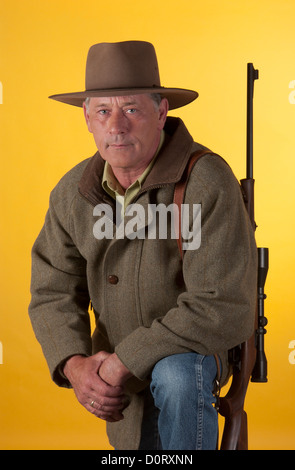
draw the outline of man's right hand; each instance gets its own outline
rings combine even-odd
[[[64,367],[63,372],[70,382],[73,388],[78,401],[91,413],[100,418],[109,422],[115,422],[124,418],[122,411],[126,406],[126,397],[124,396],[123,387],[117,386],[112,386],[103,381],[99,376],[99,369],[101,365],[110,355],[109,353],[102,351],[92,356],[88,357],[77,355],[69,358]]]

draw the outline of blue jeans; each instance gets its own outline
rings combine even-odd
[[[216,450],[218,427],[218,421],[217,412],[213,405],[216,401],[213,394],[214,382],[217,372],[216,362],[214,356],[204,356],[193,352],[169,356],[159,361],[153,368],[150,389],[146,391],[140,450]]]

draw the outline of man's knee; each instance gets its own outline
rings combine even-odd
[[[180,354],[168,356],[159,361],[154,367],[152,374],[152,383],[158,387],[163,386],[168,389],[173,389],[178,388],[182,386],[183,382],[187,382],[184,377],[186,373],[187,367],[183,367],[183,357],[179,358]]]
[[[214,380],[216,373],[215,359],[210,356],[203,356],[197,353],[192,352],[190,353],[177,354],[165,357],[156,364],[152,372],[152,392],[155,387],[164,387],[165,389],[175,393],[182,393],[186,394],[191,392],[191,388],[196,389],[204,386],[210,387]]]

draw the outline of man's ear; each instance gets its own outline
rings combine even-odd
[[[160,130],[162,130],[164,128],[169,108],[169,103],[167,99],[165,98],[163,98],[159,106],[159,120]]]
[[[85,119],[89,132],[93,133],[92,132],[90,123],[89,114],[86,107],[85,103],[83,103],[83,110]]]

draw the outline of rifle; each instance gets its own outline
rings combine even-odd
[[[264,300],[266,296],[264,293],[264,287],[268,270],[268,248],[258,248],[258,272],[257,295],[257,304],[255,324],[255,331],[251,338],[242,344],[232,350],[233,373],[232,382],[229,390],[225,397],[220,397],[219,412],[225,419],[225,422],[220,450],[248,450],[248,443],[247,414],[244,408],[244,402],[250,378],[252,382],[267,382],[267,362],[264,350],[264,336],[266,332],[265,327],[268,321],[264,316]],[[255,70],[252,63],[247,63],[247,70],[247,177],[241,180],[241,186],[247,210],[254,230],[256,230],[256,225],[254,217],[254,189],[253,168],[253,104],[254,82],[258,77],[258,70]]]
[[[220,450],[248,450],[248,443],[247,414],[244,409],[244,402],[250,378],[252,382],[267,382],[267,363],[264,351],[264,335],[266,331],[264,327],[268,322],[264,315],[264,300],[266,296],[264,292],[264,286],[268,270],[268,248],[258,248],[258,268],[257,303],[254,333],[250,339],[232,349],[229,353],[233,369],[232,381],[228,393],[223,397],[219,397],[219,391],[217,386],[217,409],[225,420]],[[256,224],[254,218],[254,190],[253,167],[253,102],[254,80],[258,79],[258,70],[254,69],[253,64],[249,63],[247,78],[248,82],[247,89],[247,177],[240,181],[246,208],[254,231],[256,230]],[[196,162],[203,156],[214,153],[205,148],[192,156],[180,182],[175,186],[174,201],[180,212],[189,175]],[[179,234],[177,241],[181,258],[182,258],[181,217],[175,217],[175,233]]]

